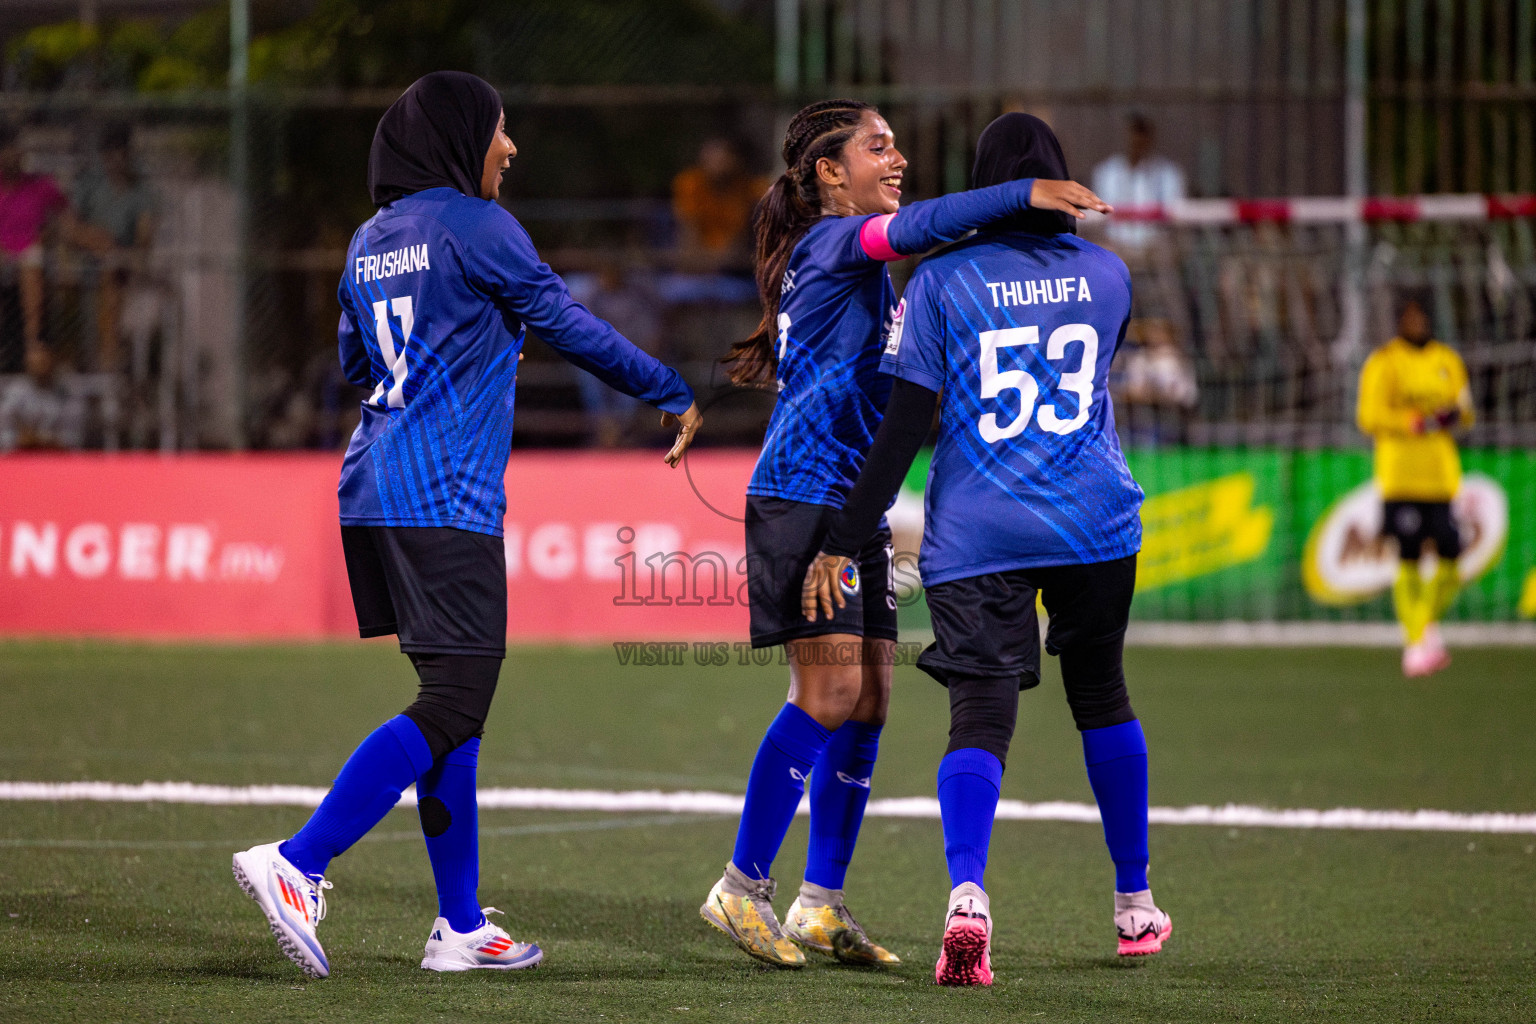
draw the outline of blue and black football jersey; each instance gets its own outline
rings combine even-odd
[[[1123,339],[1130,312],[1130,277],[1120,258],[1071,234],[1048,236],[1010,232],[978,234],[926,261],[913,275],[888,338],[880,370],[942,394],[940,432],[928,479],[920,571],[926,585],[1013,569],[1107,561],[1140,551],[1142,491],[1131,476],[1119,445],[1107,383],[1110,365]]]
[[[894,308],[894,292],[887,266],[867,254],[858,237],[867,217],[826,217],[813,226],[793,250],[783,281],[778,318],[777,375],[779,394],[748,491],[751,495],[780,498],[840,508],[863,463],[889,395],[890,382],[879,374],[880,339]]]
[[[434,188],[406,196],[385,206],[354,233],[340,289],[339,354],[347,379],[370,390],[344,460],[339,489],[341,520],[344,525],[451,527],[500,536],[506,503],[504,481],[510,450],[516,370],[527,324],[564,357],[616,388],[671,413],[684,413],[694,399],[691,390],[676,372],[637,348],[571,297],[562,280],[541,261],[522,226],[503,207],[449,188]]]

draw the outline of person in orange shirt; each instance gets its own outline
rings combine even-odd
[[[1470,426],[1474,418],[1466,368],[1456,351],[1431,337],[1427,297],[1413,292],[1402,303],[1397,337],[1370,354],[1362,370],[1357,416],[1360,429],[1375,440],[1374,475],[1383,499],[1383,534],[1397,539],[1400,563],[1393,589],[1394,609],[1406,635],[1402,667],[1406,676],[1426,676],[1450,664],[1436,624],[1459,590],[1457,560],[1463,548],[1450,505],[1461,485],[1461,465],[1453,433]],[[1419,565],[1425,539],[1434,541],[1437,563],[1434,577],[1424,581]]]
[[[769,186],[767,180],[749,172],[739,144],[728,138],[716,137],[705,141],[701,147],[697,163],[676,175],[673,182],[673,210],[679,229],[679,245],[686,260],[702,269],[747,268],[750,257],[748,231],[754,207]]]

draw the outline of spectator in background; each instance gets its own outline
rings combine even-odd
[[[44,345],[30,345],[25,352],[25,375],[9,382],[0,394],[0,451],[77,449],[83,444],[86,413],[85,397],[65,390],[57,379],[53,354]]]
[[[1169,204],[1182,200],[1186,194],[1184,173],[1178,165],[1154,152],[1154,131],[1151,122],[1138,112],[1127,118],[1127,152],[1109,157],[1094,168],[1092,188],[1106,202],[1118,208]],[[1127,249],[1134,257],[1157,237],[1157,228],[1151,224],[1111,220],[1106,229],[1107,240],[1124,258]]]
[[[627,274],[620,262],[612,261],[603,265],[596,276],[595,290],[582,298],[594,314],[611,324],[637,347],[652,355],[660,356],[661,321],[654,297]],[[620,445],[640,402],[608,386],[586,371],[576,368],[578,390],[592,430],[592,443],[599,447],[612,448]]]
[[[0,372],[14,373],[30,363],[30,352],[43,346],[42,334],[44,302],[43,235],[51,219],[66,208],[67,200],[51,176],[25,173],[18,129],[14,125],[0,122]]]
[[[673,182],[673,211],[678,225],[680,254],[685,268],[699,271],[746,270],[750,268],[751,252],[748,232],[753,208],[768,186],[767,179],[749,172],[740,142],[724,137],[712,137],[701,146],[697,163],[676,175]]]
[[[1124,409],[1122,428],[1128,444],[1140,446],[1175,443],[1183,440],[1187,416],[1197,402],[1198,390],[1194,368],[1179,346],[1172,323],[1162,318],[1142,318],[1131,322],[1127,331],[1128,347],[1117,368],[1118,386],[1116,399]]]
[[[124,296],[133,282],[134,266],[147,252],[154,233],[157,203],[154,192],[142,179],[131,148],[131,133],[128,125],[113,125],[103,134],[99,162],[88,162],[77,186],[74,198],[82,236],[90,249],[100,254],[96,317],[98,338],[97,369],[109,371],[119,368],[120,323]]]

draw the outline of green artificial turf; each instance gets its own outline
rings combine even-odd
[[[484,811],[482,900],[505,909],[508,929],[545,947],[547,963],[535,972],[438,976],[416,967],[436,903],[413,813],[397,811],[332,867],[331,913],[321,931],[335,974],[310,983],[279,955],[264,923],[228,875],[233,850],[291,833],[305,817],[301,809],[82,803],[0,803],[0,1020],[799,1021],[1289,1021],[1524,1020],[1536,1016],[1536,937],[1532,933],[1536,836],[1306,831],[1153,826],[1153,890],[1175,919],[1176,933],[1160,956],[1127,962],[1113,956],[1109,863],[1096,825],[999,822],[988,877],[997,922],[991,991],[945,991],[930,984],[947,888],[938,821],[869,819],[848,884],[850,902],[875,937],[906,959],[891,971],[861,971],[817,961],[798,974],[758,968],[697,919],[697,906],[730,852],[734,820],[692,816]],[[1152,748],[1153,803],[1536,811],[1536,659],[1529,650],[1460,651],[1450,671],[1427,681],[1402,681],[1390,650],[1131,650],[1127,672]],[[409,666],[388,644],[200,648],[0,643],[0,779],[325,784],[363,734],[410,700]],[[752,753],[787,684],[784,668],[621,667],[612,650],[525,649],[510,656],[482,752],[482,785],[741,790]],[[1026,695],[1002,795],[1019,800],[1092,800],[1057,677],[1051,669],[1042,688]],[[875,782],[877,796],[929,795],[948,720],[943,690],[901,667]],[[798,820],[775,867],[786,907],[803,867],[806,825]]]

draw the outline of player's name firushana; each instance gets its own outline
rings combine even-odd
[[[1025,306],[1040,303],[1056,303],[1072,301],[1093,301],[1086,277],[1063,277],[1054,279],[1000,282],[985,282],[991,294],[994,307],[1021,305]]]
[[[430,269],[430,264],[427,243],[405,247],[380,254],[355,257],[355,280],[361,282],[391,278],[399,274]]]

